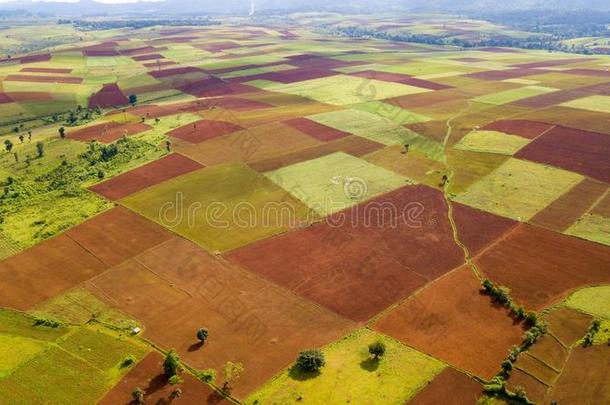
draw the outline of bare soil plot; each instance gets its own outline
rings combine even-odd
[[[424,186],[408,186],[337,214],[327,220],[304,229],[253,244],[227,254],[229,259],[345,316],[358,321],[367,320],[400,299],[405,297],[427,282],[461,264],[462,254],[453,241],[447,219],[443,196],[439,192]],[[438,250],[444,252],[439,258]],[[301,257],[309,257],[307,262]]]
[[[527,308],[540,309],[551,305],[565,297],[569,292],[587,285],[610,282],[610,274],[607,270],[610,263],[610,252],[604,246],[528,225],[521,225],[500,242],[475,259],[480,271],[494,282],[510,288],[513,299]]]
[[[406,84],[432,90],[442,90],[451,88],[451,86],[439,83],[431,82],[431,81],[414,78],[408,75],[393,73],[370,71],[371,70],[354,73],[351,75],[354,76],[370,79]]]
[[[569,170],[589,176],[595,179],[610,183],[610,144],[610,135],[562,127],[555,127],[519,151],[516,156],[520,158],[551,165]]]
[[[410,405],[436,405],[440,404],[449,405],[475,404],[479,397],[483,396],[483,390],[482,385],[473,379],[458,371],[448,366],[430,383],[413,398],[406,403]]]
[[[143,123],[134,123],[122,124],[113,121],[78,129],[73,131],[69,130],[66,131],[66,137],[87,142],[94,140],[103,143],[111,143],[119,139],[125,135],[135,135],[152,129],[153,127]]]
[[[52,68],[44,67],[46,68],[40,67],[25,67],[20,70],[20,72],[33,73],[39,73],[60,74],[68,74],[72,72],[72,69],[66,68]]]
[[[352,323],[244,270],[228,264],[222,259],[210,256],[193,244],[180,238],[175,238],[165,244],[115,268],[88,283],[91,290],[123,311],[134,316],[144,324],[146,336],[166,349],[175,348],[188,364],[198,369],[215,368],[219,373],[227,360],[244,363],[245,371],[233,392],[240,398],[289,365],[296,357],[299,351],[306,347],[320,347],[346,334],[354,327]],[[199,327],[207,327],[211,335],[203,346],[198,343],[195,334]]]
[[[12,74],[8,74],[4,80],[7,81],[19,81],[23,82],[46,83],[57,83],[74,84],[78,84],[82,83],[83,79],[79,77],[59,76],[42,76],[30,75]]]
[[[593,319],[590,315],[585,314],[567,307],[562,307],[553,310],[544,316],[544,318],[554,336],[555,336],[566,346],[571,346],[584,336]]]
[[[96,107],[105,108],[113,106],[117,106],[124,105],[128,104],[129,100],[122,92],[116,84],[105,84],[99,92],[91,96],[89,100],[89,107],[91,108]]]
[[[538,110],[534,110],[519,117],[524,120],[533,121],[544,122],[571,128],[578,128],[579,130],[595,132],[610,135],[610,128],[607,123],[608,121],[608,114],[597,112],[576,109],[560,106],[555,106]]]
[[[530,223],[560,232],[564,231],[585,214],[589,209],[609,188],[606,184],[586,178],[566,193],[559,197],[548,206],[533,217],[530,221]]]
[[[481,292],[479,282],[470,268],[465,266],[431,283],[422,290],[386,314],[374,324],[375,329],[394,337],[417,349],[485,379],[489,379],[497,373],[499,366],[511,346],[520,343],[524,328],[513,319],[505,308],[492,302],[489,297]]]
[[[108,266],[66,235],[61,235],[44,242],[24,252],[11,257],[0,262],[0,305],[21,310],[28,310],[45,300],[63,292],[88,279],[106,270]]]
[[[534,139],[545,132],[552,128],[552,124],[522,120],[503,120],[499,121],[496,121],[483,127],[482,129],[502,132],[519,136],[530,139]]]
[[[283,121],[283,123],[308,135],[320,141],[326,142],[349,136],[349,133],[326,126],[305,118],[297,118],[289,120]]]
[[[172,154],[162,158],[98,184],[91,187],[89,189],[111,200],[118,200],[154,185],[189,172],[202,168],[202,165],[187,158],[179,154]]]
[[[150,75],[155,78],[165,78],[171,76],[181,75],[191,73],[206,73],[202,69],[195,67],[189,66],[184,67],[171,68],[167,69],[149,72]]]
[[[231,122],[207,120],[201,120],[173,130],[167,133],[168,136],[178,138],[186,141],[190,143],[199,143],[241,130],[243,128]]]
[[[139,386],[144,392],[147,403],[160,404],[172,402],[170,395],[176,387],[169,384],[167,377],[163,373],[163,364],[164,358],[158,352],[153,352],[148,355],[122,378],[118,384],[99,402],[103,405],[112,405],[133,404],[132,391]],[[182,391],[181,402],[187,403],[210,404],[228,404],[227,400],[223,398],[210,387],[187,373],[182,373],[183,382],[179,387]]]

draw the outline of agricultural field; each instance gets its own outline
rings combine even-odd
[[[31,33],[44,39],[35,50],[22,26],[0,30],[4,56],[0,64],[0,404],[118,404],[139,403],[276,404],[529,404],[594,405],[610,403],[610,344],[610,57],[491,46],[463,46],[463,41],[525,39],[530,33],[487,22],[452,16],[416,15],[403,17],[299,13],[285,20],[226,18],[220,24],[77,30],[75,25],[46,22]],[[420,40],[440,35],[446,42]]]

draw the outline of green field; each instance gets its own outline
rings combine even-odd
[[[506,155],[513,155],[531,141],[527,139],[519,136],[511,135],[495,131],[474,131],[469,133],[457,143],[454,147],[458,149],[477,152],[503,154]]]
[[[309,404],[332,403],[403,404],[428,383],[445,368],[445,364],[401,344],[389,338],[366,329],[362,329],[330,345],[323,350],[326,362],[319,375],[308,375],[295,368],[286,370],[247,398],[245,403],[249,405],[258,404],[277,404],[298,403]],[[368,351],[368,345],[381,340],[386,346],[386,354],[378,361],[373,360]]]
[[[525,87],[489,94],[474,98],[473,101],[483,103],[499,105],[506,104],[523,99],[556,91],[557,89],[540,86],[527,86]]]
[[[598,286],[581,289],[569,296],[565,303],[566,306],[583,311],[597,317],[605,318],[610,321],[610,286]]]
[[[561,104],[562,106],[591,111],[606,113],[610,113],[610,96],[594,95],[581,98],[564,103]]]

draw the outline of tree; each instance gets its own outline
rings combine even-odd
[[[133,94],[132,94],[128,96],[129,100],[129,103],[134,107],[138,100],[137,95]]]
[[[13,142],[8,139],[4,141],[5,149],[6,151],[10,153],[13,148],[14,144],[13,146]]]
[[[165,360],[163,366],[165,375],[170,378],[177,374],[180,363],[180,358],[174,350],[170,350],[166,355]]]
[[[199,341],[203,344],[204,344],[207,339],[209,335],[209,332],[207,328],[200,328],[197,332],[197,337]]]
[[[36,143],[36,147],[38,156],[40,158],[44,156],[44,144],[40,141]]]
[[[182,391],[180,388],[176,388],[171,392],[170,397],[172,399],[177,399],[181,397],[182,395]]]
[[[20,143],[23,143],[24,141],[24,136],[25,135],[21,134],[19,136]]]
[[[60,136],[63,140],[65,137],[65,128],[63,126],[58,129],[58,131]]]
[[[166,143],[166,148],[169,153],[171,151],[171,147],[172,145],[170,140],[167,140]]]
[[[32,131],[28,131],[28,140],[31,141],[32,137]]]
[[[317,372],[325,365],[325,361],[323,353],[318,349],[311,349],[300,352],[296,361],[296,365],[303,371],[308,372]]]
[[[386,347],[384,343],[380,341],[376,341],[368,346],[368,350],[375,360],[377,360],[382,357],[385,353],[386,349]]]
[[[12,153],[14,154],[14,158],[16,162],[19,162],[19,158],[17,152]]]
[[[234,363],[230,361],[225,364],[223,371],[224,376],[225,380],[221,388],[222,392],[227,393],[229,392],[233,383],[240,377],[244,370],[243,364],[239,363]]]
[[[132,391],[132,397],[134,402],[138,404],[144,404],[145,402],[145,397],[144,392],[141,388],[137,387]]]

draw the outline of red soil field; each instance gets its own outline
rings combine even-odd
[[[349,133],[334,129],[305,118],[297,118],[283,121],[283,123],[308,135],[320,141],[326,142],[349,136]]]
[[[406,403],[409,405],[454,405],[475,404],[479,397],[483,396],[483,390],[481,385],[473,379],[460,372],[450,367],[448,367],[435,377],[433,381],[426,386],[409,401]]]
[[[518,360],[514,363],[515,367],[525,372],[548,386],[551,385],[559,373],[541,361],[529,355],[529,353],[522,353],[518,358]]]
[[[262,80],[268,80],[286,84],[332,76],[336,75],[339,73],[326,69],[317,69],[313,68],[311,69],[302,68],[298,69],[276,72],[270,72],[251,76],[244,78],[240,78],[240,81],[245,81],[257,79]]]
[[[563,168],[575,172],[609,183],[610,181],[610,135],[562,127],[555,127],[520,150],[515,156],[519,158]]]
[[[69,230],[66,234],[81,246],[105,263],[111,266],[116,265],[153,247],[171,238],[173,234],[156,224],[123,207],[116,207],[97,216]]]
[[[507,388],[513,391],[520,387],[524,389],[529,399],[537,403],[546,404],[544,400],[547,394],[548,386],[522,370],[514,369],[511,374],[507,382]]]
[[[499,370],[499,366],[512,345],[520,343],[524,329],[509,314],[506,308],[493,302],[490,297],[481,292],[480,283],[470,268],[465,266],[435,281],[388,313],[375,323],[374,328],[404,342],[408,345],[485,379],[491,379]]]
[[[573,349],[562,373],[549,391],[545,402],[556,401],[560,404],[569,404],[590,405],[605,404],[610,402],[610,384],[608,384],[608,370],[610,370],[610,346],[606,345],[598,345],[585,348],[581,347],[577,347]]]
[[[497,240],[503,235],[512,230],[518,223],[518,222],[478,210],[458,203],[452,202],[453,208],[453,214],[460,240],[469,250],[470,254],[474,256],[482,249]]]
[[[17,60],[22,64],[32,63],[43,62],[49,61],[51,58],[51,54],[49,53],[44,53],[46,54],[31,55],[22,57]]]
[[[357,321],[368,320],[396,301],[406,297],[429,281],[460,265],[463,258],[461,250],[454,243],[446,216],[445,202],[440,192],[424,186],[408,186],[334,215],[325,221],[306,228],[252,244],[227,254],[227,258],[271,280],[344,316]],[[393,207],[392,212],[384,211],[379,207]]]
[[[168,136],[181,139],[191,143],[198,143],[215,138],[219,137],[223,135],[235,132],[244,128],[230,122],[206,120],[201,120],[173,130],[167,133]]]
[[[10,102],[39,101],[49,101],[53,100],[52,94],[45,92],[12,92],[10,93],[4,93],[4,97],[0,96],[0,102]]]
[[[108,199],[115,201],[154,185],[189,172],[202,168],[203,166],[179,154],[172,154],[158,160],[127,172],[91,187],[89,189],[103,196]]]
[[[290,61],[289,64],[301,67],[307,70],[316,69],[322,69],[327,70],[351,66],[366,64],[368,62],[358,61],[343,61],[316,55],[309,55],[306,54],[302,55],[298,55],[293,57],[289,57]]]
[[[604,246],[528,225],[522,224],[500,241],[474,260],[484,275],[496,283],[509,287],[515,301],[532,310],[538,310],[550,306],[559,301],[573,290],[592,284],[610,283],[610,274],[607,270],[610,264],[610,251]]]
[[[392,82],[405,84],[432,90],[439,90],[451,88],[451,86],[420,79],[417,79],[407,75],[392,73],[388,73],[369,70],[355,73],[351,75],[369,79],[373,79]]]
[[[243,363],[245,370],[233,392],[238,397],[243,397],[294,361],[299,351],[306,347],[319,347],[329,343],[348,333],[356,325],[248,272],[228,264],[222,258],[212,257],[195,245],[181,238],[175,238],[166,243],[105,273],[88,284],[92,291],[145,324],[145,336],[165,348],[175,348],[185,362],[198,369],[215,368],[220,373],[223,365],[228,361]],[[195,333],[200,326],[210,329],[210,336],[203,347],[196,339]]]
[[[163,356],[156,352],[152,352],[128,372],[114,388],[100,401],[100,405],[121,405],[133,404],[132,391],[137,387],[141,388],[145,394],[146,403],[153,404],[169,404],[174,402],[170,397],[172,391],[178,386],[172,386],[163,372]],[[182,372],[181,376],[184,380],[179,387],[182,391],[182,395],[177,402],[189,404],[228,404],[229,402],[216,393],[212,388],[198,380],[190,374]]]
[[[89,102],[89,107],[92,108],[96,107],[105,108],[114,106],[125,105],[129,102],[128,98],[124,95],[116,84],[105,84],[99,92],[91,96]]]
[[[166,58],[162,55],[157,53],[155,54],[148,54],[136,56],[135,56],[131,58],[137,61],[143,61],[159,59],[163,59]]]
[[[514,105],[538,109],[556,105],[587,96],[590,94],[575,90],[562,90],[530,97],[513,102]]]
[[[30,67],[25,67],[27,68],[23,68],[19,71],[23,72],[38,73],[60,74],[68,74],[72,72],[72,69],[54,68],[50,68]]]
[[[477,48],[476,50],[484,52],[501,53],[521,53],[521,51],[511,48],[491,47],[485,47],[483,48]]]
[[[182,67],[166,69],[157,71],[152,71],[148,73],[155,78],[162,78],[172,76],[185,74],[190,73],[204,72],[203,70],[195,67],[187,66],[189,67]]]
[[[115,122],[109,122],[84,128],[71,132],[66,132],[67,138],[76,139],[82,141],[90,141],[95,140],[102,143],[111,143],[119,139],[126,134],[129,135],[135,135],[149,130],[153,127],[143,123],[119,124]]]
[[[580,69],[572,69],[561,71],[560,72],[560,73],[565,74],[580,75],[600,77],[610,77],[610,71],[604,70],[587,69],[583,68],[578,68]]]
[[[503,132],[509,134],[516,135],[530,139],[534,139],[545,132],[552,128],[552,124],[522,120],[500,120],[487,125],[482,128],[483,130],[487,130]]]
[[[40,76],[28,75],[10,74],[3,80],[8,81],[36,82],[41,83],[57,83],[74,84],[78,84],[82,83],[83,79],[79,77],[53,76]]]
[[[27,310],[54,296],[64,292],[82,282],[103,272],[108,266],[78,244],[67,235],[63,234],[35,246],[21,253],[0,262],[0,306],[23,310]]]
[[[544,319],[552,333],[566,346],[571,346],[583,337],[588,329],[593,319],[591,316],[566,307],[561,307],[550,312],[544,316]]]
[[[168,66],[177,64],[176,62],[167,60],[165,60],[161,61],[148,63],[144,63],[143,66],[149,68],[156,68]],[[137,93],[135,90],[134,93]]]
[[[527,120],[550,123],[570,128],[577,128],[581,130],[595,132],[610,135],[610,126],[607,125],[608,114],[603,113],[581,110],[558,106],[554,106],[540,110],[534,110],[529,113],[524,114],[519,118]]]
[[[14,100],[5,93],[0,93],[0,104],[10,103]]]
[[[554,368],[560,370],[562,367],[569,353],[568,349],[564,347],[561,341],[551,334],[546,334],[537,340],[535,344],[527,351],[528,355],[540,360]],[[553,330],[551,330],[552,334]]]
[[[539,70],[524,68],[515,68],[517,69],[503,70],[491,70],[467,74],[462,76],[478,79],[489,80],[503,80],[522,77],[532,75],[537,75],[542,72]]]
[[[82,51],[83,55],[91,57],[101,57],[114,56],[118,56],[120,55],[119,51],[112,49],[105,49],[99,48],[101,49],[86,49]]]
[[[604,216],[609,217],[610,217],[610,191],[608,191],[605,196],[606,197],[602,198],[592,210],[593,213]]]
[[[260,172],[265,172],[273,170],[293,164],[321,157],[336,152],[341,151],[356,156],[362,156],[384,147],[384,145],[356,136],[349,136],[337,140],[328,142],[298,151],[280,156],[256,161],[249,163],[249,166]]]
[[[141,47],[129,49],[119,50],[122,55],[130,56],[148,53],[152,53],[153,52],[163,50],[160,48],[158,48],[150,46],[143,46],[145,47]]]
[[[575,186],[569,191],[558,198],[545,208],[534,216],[529,222],[535,225],[559,232],[563,232],[585,214],[589,209],[608,189],[608,185],[591,179],[585,178],[583,181]]]
[[[239,44],[234,42],[228,41],[224,41],[222,42],[214,42],[199,46],[202,49],[206,50],[210,52],[219,52],[223,50],[228,49],[238,48],[243,46]]]
[[[201,80],[194,81],[177,87],[182,92],[193,95],[197,97],[207,97],[220,96],[232,94],[238,94],[259,91],[257,88],[234,82],[224,81],[216,77],[212,77]]]

